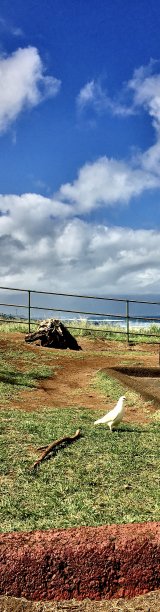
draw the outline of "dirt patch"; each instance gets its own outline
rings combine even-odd
[[[126,388],[131,387],[138,391],[143,395],[145,394],[147,377],[145,379],[145,384],[138,389],[138,381],[117,371],[117,367],[123,369],[127,361],[133,367],[150,368],[157,368],[158,358],[157,346],[143,345],[131,347],[121,342],[111,342],[101,339],[80,338],[78,341],[82,347],[82,351],[76,355],[74,351],[67,350],[65,351],[43,348],[45,347],[26,345],[23,334],[19,333],[5,334],[0,340],[0,346],[3,351],[8,349],[11,351],[19,350],[26,354],[32,352],[35,357],[34,365],[42,363],[55,368],[54,373],[52,378],[39,381],[38,387],[25,391],[21,389],[19,393],[17,391],[16,401],[11,401],[11,407],[21,409],[27,411],[39,410],[46,407],[57,407],[61,408],[70,407],[79,407],[97,410],[97,409],[106,411],[111,408],[111,402],[107,403],[105,395],[93,387],[93,382],[98,371],[103,370],[111,376],[117,377],[124,385]],[[132,421],[143,423],[148,422],[149,414],[155,412],[155,406],[151,403],[146,414],[143,408],[135,411],[131,408],[127,408],[125,419],[128,422]],[[24,371],[27,367],[22,358],[15,361],[19,371]],[[9,358],[10,364],[14,365],[14,356]],[[156,397],[157,407],[159,407],[159,401]],[[10,407],[9,403],[7,403],[8,408]]]
[[[79,602],[75,600],[60,602],[32,602],[22,598],[22,599],[4,596],[0,597],[0,612],[159,612],[160,608],[160,591],[155,591],[130,599],[121,599],[109,601],[104,601],[93,602],[86,600]]]

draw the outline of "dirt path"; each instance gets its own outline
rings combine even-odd
[[[107,342],[103,340],[93,340],[86,338],[82,338],[78,340],[82,348],[82,352],[68,351],[56,351],[53,349],[47,349],[34,345],[27,345],[22,334],[19,333],[15,334],[5,334],[0,340],[0,347],[4,350],[10,349],[11,353],[16,350],[21,351],[23,355],[30,352],[35,355],[36,363],[46,365],[55,368],[54,373],[52,378],[39,381],[38,388],[27,390],[20,389],[15,400],[11,402],[11,407],[30,411],[50,407],[57,407],[61,408],[72,407],[82,407],[97,410],[97,409],[106,411],[113,406],[113,402],[107,402],[106,396],[94,387],[95,377],[99,370],[104,370],[110,376],[119,378],[126,389],[130,387],[138,390],[136,381],[129,381],[129,377],[125,378],[115,373],[113,368],[123,366],[127,363],[131,365],[136,365],[147,368],[157,366],[158,360],[158,356],[157,347],[152,346],[148,347],[142,345],[136,346],[132,349],[123,343],[119,342]],[[142,423],[148,421],[149,412],[155,412],[155,407],[151,402],[148,406],[148,413],[146,414],[142,403],[142,408],[137,412],[130,408],[127,409],[126,421],[138,422]],[[20,357],[16,365],[20,371],[24,370],[24,361]],[[10,363],[14,366],[14,358],[10,356]],[[143,389],[141,385],[141,392],[143,395]],[[25,370],[28,366],[25,362]],[[144,392],[146,382],[145,380],[144,387]]]

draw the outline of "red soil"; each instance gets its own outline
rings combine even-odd
[[[160,587],[160,523],[146,523],[144,524],[136,524],[104,526],[97,528],[87,527],[58,530],[38,531],[27,533],[18,533],[2,534],[0,538],[1,544],[0,560],[1,564],[1,577],[0,594],[4,594],[36,600],[60,600],[74,598],[78,600],[82,600],[87,597],[91,599],[107,599],[119,597],[131,597]]]

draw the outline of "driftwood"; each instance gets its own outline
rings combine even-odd
[[[45,449],[44,451],[39,458],[33,465],[31,469],[33,469],[37,468],[42,461],[51,453],[53,449],[63,443],[67,443],[69,444],[76,440],[76,439],[80,437],[80,431],[79,428],[73,436],[66,436],[56,440],[51,443],[47,446],[43,447],[40,447],[36,450],[40,450]]]
[[[28,343],[34,342],[38,340],[41,344],[41,346],[51,348],[67,349],[68,348],[74,350],[82,350],[78,344],[76,340],[62,322],[58,320],[54,319],[48,319],[41,322],[36,332],[30,333],[25,336],[25,341]]]

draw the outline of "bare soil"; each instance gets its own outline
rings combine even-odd
[[[95,377],[98,371],[102,370],[121,381],[126,388],[130,387],[150,401],[146,411],[142,403],[142,407],[135,411],[131,408],[127,408],[126,422],[136,422],[143,423],[148,422],[149,417],[160,405],[160,375],[158,346],[152,345],[136,345],[132,348],[126,344],[119,342],[110,342],[98,339],[78,338],[78,342],[82,348],[82,352],[56,350],[34,345],[27,345],[24,340],[24,336],[20,333],[4,334],[0,339],[0,348],[13,350],[20,349],[24,352],[33,352],[37,358],[37,363],[56,367],[52,378],[39,381],[37,389],[24,390],[20,389],[15,400],[11,402],[12,408],[18,408],[26,411],[39,410],[46,407],[57,407],[62,408],[79,406],[84,408],[106,410],[112,405],[106,401],[106,396],[93,386]],[[129,366],[141,368],[142,375],[141,380],[117,370],[127,364]],[[146,375],[148,368],[148,373],[151,368],[159,369],[159,377],[157,373],[155,378]],[[22,358],[16,364],[20,371],[24,370],[24,363]],[[10,357],[10,363],[14,367],[14,357]],[[148,384],[152,385],[152,389],[147,389]],[[145,368],[145,378],[143,378],[143,368]]]

